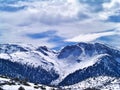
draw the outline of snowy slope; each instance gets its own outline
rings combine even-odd
[[[114,77],[102,76],[98,76],[100,77],[89,78],[84,81],[81,82],[73,85],[62,87],[67,90],[67,89],[76,90],[85,90],[83,89],[92,90],[90,89],[95,90],[120,90],[120,82],[119,84],[120,80],[120,77],[119,79]]]
[[[6,90],[19,90],[20,87],[24,88],[26,90],[54,90],[52,89],[57,90],[59,90],[57,88],[43,85],[39,84],[37,84],[31,83],[26,81],[13,78],[9,78],[4,76],[0,76],[0,90],[3,90],[1,89]]]
[[[0,45],[1,46],[0,49],[1,47],[0,52],[1,50],[0,57],[2,59],[7,59],[13,62],[17,62],[20,63],[25,64],[36,67],[41,66],[46,70],[48,70],[54,67],[53,66],[52,64],[56,64],[55,59],[54,61],[54,56],[55,56],[52,51],[51,53],[49,52],[45,52],[45,50],[43,54],[42,49],[40,50],[42,51],[38,51],[37,49],[37,51],[33,49],[34,50],[29,49],[32,47],[28,48],[27,46],[27,49],[24,47],[18,45],[8,44],[2,44],[4,45]],[[44,55],[44,53],[46,53],[49,55]]]

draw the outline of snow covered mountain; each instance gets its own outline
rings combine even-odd
[[[10,77],[27,78],[29,81],[34,82],[38,82],[44,84],[48,84],[53,80],[55,80],[59,76],[56,72],[54,68],[54,64],[53,63],[51,58],[54,57],[55,56],[51,56],[51,57],[50,59],[50,55],[54,52],[45,51],[43,47],[41,47],[35,50],[32,50],[28,47],[23,47],[19,45],[7,44],[1,44],[0,47],[0,74],[10,76]],[[49,55],[49,56],[45,55],[45,53]]]
[[[89,80],[92,84],[96,85],[93,83],[98,80],[102,77],[103,82],[107,82],[103,79],[115,78],[115,79],[120,77],[120,51],[112,48],[112,47],[99,43],[82,43],[82,42],[77,44],[69,46],[64,47],[64,48],[57,52],[50,49],[45,46],[41,46],[37,48],[32,47],[28,45],[29,46],[25,45],[5,44],[1,44],[0,47],[0,73],[1,75],[5,75],[11,77],[16,77],[22,79],[27,79],[31,82],[35,83],[39,83],[43,84],[48,85],[65,86],[69,88],[68,85],[71,85],[70,89],[71,87],[72,89],[74,85],[79,85],[87,83],[88,83]],[[90,87],[86,87],[84,88],[88,88]],[[111,80],[110,85],[112,82]]]
[[[120,77],[120,68],[119,70],[120,65],[119,61],[120,57],[120,51],[113,49],[111,49],[111,48],[99,43],[91,44],[83,43],[79,43],[77,46],[82,49],[80,50],[83,52],[79,52],[78,56],[74,50],[75,50],[76,46],[76,45],[71,46],[75,49],[71,49],[71,53],[69,57],[65,57],[68,58],[73,58],[71,59],[66,59],[68,60],[71,62],[72,60],[72,63],[71,64],[75,65],[74,68],[74,70],[76,66],[77,67],[76,71],[72,73],[71,73],[59,84],[62,85],[71,85],[79,82],[91,77],[95,77],[103,75],[106,76],[116,77]],[[63,52],[68,51],[68,46],[66,49],[66,46],[63,50]],[[62,51],[60,54],[62,57],[63,59],[62,53]],[[77,64],[72,64],[74,63],[75,63],[78,62]],[[78,50],[77,48],[76,50]],[[81,64],[83,65],[80,65]]]

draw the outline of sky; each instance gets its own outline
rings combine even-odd
[[[50,48],[59,48],[68,44],[71,44],[81,42],[100,42],[108,44],[115,46],[119,48],[120,45],[119,40],[120,42],[119,36],[120,38],[120,0],[0,0],[0,43],[20,43],[31,44],[35,46],[47,46]]]

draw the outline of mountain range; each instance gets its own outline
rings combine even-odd
[[[73,90],[81,90],[89,88],[95,88],[99,89],[103,88],[103,89],[107,88],[109,90],[110,88],[114,88],[114,90],[119,90],[120,89],[119,85],[120,71],[120,51],[110,46],[104,44],[98,43],[86,43],[80,42],[80,43],[63,47],[62,49],[58,51],[52,50],[46,47],[47,46],[34,47],[30,45],[18,44],[0,44],[0,74],[3,75],[13,78],[26,79],[30,82],[35,83],[52,86],[59,87],[60,87],[66,90],[69,88]],[[115,88],[116,85],[116,89]]]

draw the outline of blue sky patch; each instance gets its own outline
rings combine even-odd
[[[6,6],[0,6],[0,11],[13,12],[15,12],[23,9],[27,6],[18,7]]]
[[[20,1],[31,1],[29,0],[0,0],[0,4],[1,3],[13,4]]]
[[[51,37],[56,34],[56,31],[50,30],[52,31],[48,31],[39,33],[27,34],[25,35],[33,39],[39,39],[49,37]]]
[[[120,22],[120,15],[115,15],[117,16],[113,15],[115,16],[110,16],[108,20],[106,21],[115,22]]]
[[[38,39],[49,38],[48,41],[48,42],[52,42],[59,43],[64,41],[64,38],[61,37],[56,35],[56,31],[52,30],[50,31],[49,31],[38,33],[31,34],[27,34],[27,37],[34,39]]]

